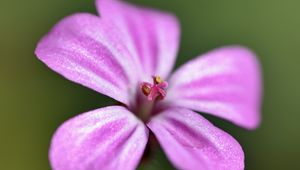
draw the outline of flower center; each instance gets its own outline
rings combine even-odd
[[[150,101],[153,101],[157,99],[161,100],[165,98],[166,94],[166,88],[168,87],[168,83],[164,81],[159,77],[161,76],[152,76],[153,80],[153,84],[147,83],[149,82],[143,82],[141,85],[141,90],[146,97],[147,95],[147,99]]]
[[[152,84],[148,82],[143,82],[140,84],[139,91],[140,91],[137,95],[137,101],[135,109],[134,109],[136,114],[139,118],[145,122],[149,119],[151,115],[155,114],[156,105],[157,101],[163,100],[166,96],[166,88],[168,87],[168,83],[167,82],[162,80],[159,76],[152,76],[153,80]]]

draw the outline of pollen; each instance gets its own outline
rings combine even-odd
[[[163,82],[160,76],[155,76],[153,77],[154,79],[155,84],[159,84]]]
[[[143,82],[140,87],[142,92],[147,98],[150,102],[151,101],[158,99],[160,100],[164,99],[167,93],[166,94],[166,89],[168,85],[168,83],[167,82],[162,80],[160,76],[152,76],[153,80],[153,82],[152,84],[147,82]]]
[[[143,84],[141,88],[144,95],[147,96],[150,94],[151,90],[151,85],[147,84]]]

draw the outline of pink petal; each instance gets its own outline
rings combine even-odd
[[[213,125],[203,117],[196,113],[187,109],[181,108],[171,108],[166,110],[150,120],[150,121],[147,125],[155,135],[170,161],[179,169],[191,170],[200,169],[209,169],[213,170],[217,169],[238,170],[244,168],[244,154],[242,148],[236,140],[228,134]]]
[[[231,46],[218,49],[198,57],[179,68],[170,78],[167,98],[165,100],[173,105],[189,108],[197,111],[204,112],[229,120],[240,126],[251,129],[257,127],[260,121],[261,89],[260,67],[254,53],[245,48],[236,46]]]
[[[148,138],[148,130],[142,122],[137,119],[134,115],[125,108],[120,106],[112,106],[88,112],[80,115],[64,123],[56,132],[52,140],[50,151],[50,162],[53,170],[95,170],[102,169],[111,170],[119,169],[126,170],[135,169],[141,158],[145,148]]]
[[[68,17],[59,22],[39,43],[35,52],[39,59],[49,66],[50,68],[59,73],[68,79],[83,85],[126,104],[129,104],[131,100],[129,96],[132,91],[136,90],[136,85],[138,81],[137,67],[125,46],[126,42],[120,41],[121,35],[117,34],[115,29],[109,23],[102,20],[98,17],[90,14],[85,14],[76,14]]]
[[[101,17],[106,20],[108,20],[118,28],[118,30],[122,31],[124,41],[127,42],[128,48],[140,64],[141,68],[146,75],[145,77],[155,75],[159,75],[163,78],[166,78],[171,70],[175,61],[178,48],[180,32],[179,23],[175,17],[167,13],[156,11],[146,8],[138,7],[119,0],[96,0],[97,7]]]

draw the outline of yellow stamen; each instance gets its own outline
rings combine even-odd
[[[163,81],[160,76],[155,76],[154,79],[156,84],[159,84],[163,82]]]

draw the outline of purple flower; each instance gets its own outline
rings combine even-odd
[[[261,85],[259,65],[253,53],[245,48],[237,46],[230,46],[214,50],[196,58],[177,69],[173,74],[169,75],[175,61],[179,40],[180,29],[176,18],[170,14],[134,6],[121,1],[113,0],[97,0],[96,5],[101,17],[86,13],[80,13],[69,16],[57,24],[39,43],[35,52],[39,59],[55,71],[67,78],[117,100],[123,106],[111,106],[84,113],[64,123],[56,132],[52,140],[49,156],[52,168],[57,170],[130,169],[135,169],[142,157],[147,143],[150,131],[154,134],[168,158],[177,169],[244,169],[244,153],[238,142],[228,134],[216,127],[195,111],[203,112],[214,115],[232,122],[237,125],[250,129],[257,127],[260,121],[260,103]]]

